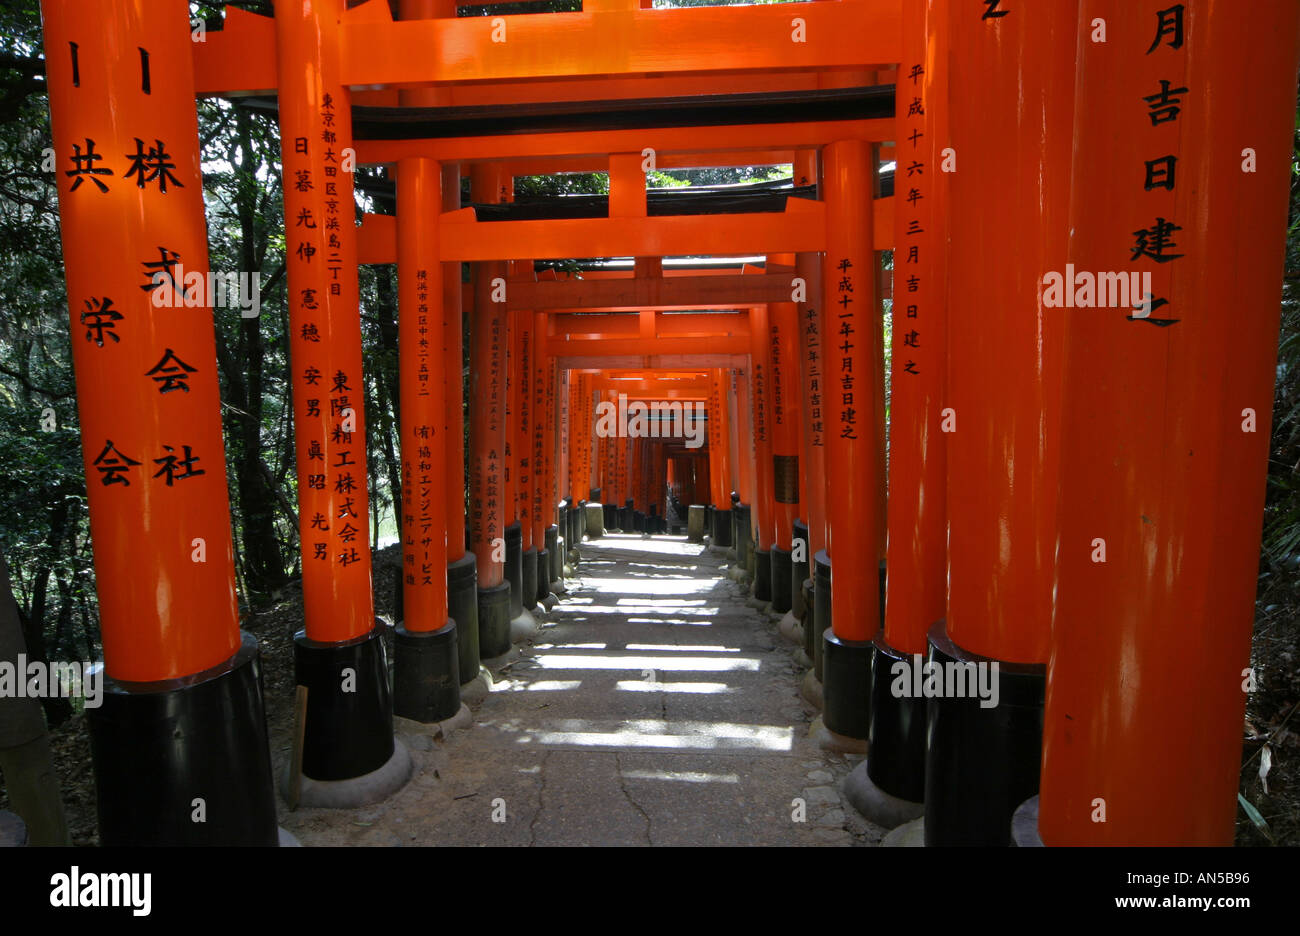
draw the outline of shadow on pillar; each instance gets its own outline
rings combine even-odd
[[[795,520],[792,530],[792,546],[790,577],[791,586],[791,612],[796,620],[803,621],[807,614],[803,586],[809,575],[808,548],[808,528],[803,520]],[[813,657],[809,653],[809,661]]]
[[[772,611],[783,614],[792,610],[792,583],[793,579],[792,560],[792,552],[773,545],[769,553],[771,566],[770,573],[770,582]]]
[[[813,565],[813,598],[814,616],[813,639],[813,656],[815,680],[820,684],[824,681],[824,642],[821,635],[831,627],[830,566],[830,560],[825,550],[816,552]]]
[[[996,705],[984,705],[978,693],[952,697],[929,697],[927,704],[924,835],[926,846],[961,845],[1010,845],[1011,820],[1017,808],[1039,790],[1046,666],[1041,664],[1019,664],[993,660],[960,648],[947,635],[945,621],[939,621],[929,631],[929,662],[940,666],[982,664],[981,683],[997,690]],[[965,681],[970,686],[974,672]]]
[[[771,579],[772,571],[771,556],[770,552],[755,548],[754,554],[755,558],[755,572],[753,593],[756,600],[769,603],[772,599],[772,584]]]
[[[477,566],[475,553],[467,551],[463,557],[448,563],[448,609],[450,617],[457,623],[457,638],[458,672],[461,686],[476,678],[479,670],[480,652],[480,636],[477,585]]]
[[[522,553],[522,600],[524,609],[530,611],[537,607],[538,593],[538,586],[539,552],[534,548],[529,548]]]
[[[120,682],[105,678],[101,706],[86,709],[95,773],[100,836],[102,845],[278,845],[276,806],[263,703],[262,675],[257,640],[242,632],[240,648],[230,659],[209,670],[179,679],[146,683]],[[384,673],[382,697],[387,702],[387,679]],[[202,808],[205,821],[195,821],[196,810]],[[387,741],[393,743],[389,711]]]

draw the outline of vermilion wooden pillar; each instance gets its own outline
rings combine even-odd
[[[751,403],[752,398],[751,389],[752,363],[748,363],[744,366],[731,369],[737,403],[736,417],[736,430],[738,434],[738,459],[737,472],[739,501],[735,509],[739,512],[736,522],[738,558],[749,574],[755,554],[754,526],[753,522],[755,494],[756,446]],[[698,461],[692,463],[693,470]]]
[[[770,602],[772,597],[770,552],[775,530],[772,463],[771,422],[770,402],[771,354],[768,306],[763,305],[750,308],[751,351],[750,356],[751,375],[750,384],[755,463],[754,523],[756,530],[755,567],[753,593],[758,601]]]
[[[946,624],[930,631],[930,655],[937,663],[975,663],[985,673],[987,693],[929,700],[925,833],[927,844],[1007,843],[1011,812],[1037,789],[1044,666],[1047,656],[1055,552],[1062,319],[1060,311],[1042,305],[1044,273],[1062,266],[1067,236],[1077,3],[1027,4],[997,19],[950,7],[949,143],[956,154],[957,170],[949,175],[949,356],[945,405],[956,420],[947,434],[948,602]],[[1000,175],[1005,185],[989,187],[990,174]]]
[[[41,5],[71,337],[107,682],[99,708],[88,706],[101,838],[105,844],[276,844],[277,830],[256,640],[239,629],[210,295],[200,285],[187,292],[187,278],[205,278],[208,265],[187,4],[104,2],[91,10],[66,0],[46,0]],[[194,799],[202,799],[211,822],[193,823]]]
[[[1256,3],[1247,7],[1083,0],[1079,14],[1079,62],[1068,258],[1076,271],[1138,273],[1137,305],[1150,293],[1149,307],[1058,309],[1066,321],[1058,567],[1047,686],[1039,832],[1053,845],[1232,845],[1234,829],[1276,362],[1282,266],[1295,111],[1300,8],[1292,2]],[[1098,17],[1106,21],[1107,43],[1092,44],[1087,34]]]
[[[549,522],[554,499],[551,493],[549,443],[553,424],[548,409],[548,387],[552,370],[545,346],[547,316],[541,312],[533,314],[533,343],[532,416],[530,428],[534,482],[532,489],[532,500],[529,506],[529,521],[532,527],[532,540],[537,549],[537,564],[535,601],[546,602],[548,609],[554,600],[551,593],[553,543],[548,535]]]
[[[823,150],[823,197],[826,205],[827,247],[823,264],[827,385],[831,401],[825,412],[826,538],[830,572],[830,623],[823,642],[824,721],[830,732],[856,739],[866,739],[867,729],[871,639],[879,628],[877,531],[879,486],[876,429],[876,363],[879,356],[876,299],[876,260],[871,237],[872,165],[869,145],[861,141],[837,141]],[[822,588],[822,577],[818,574],[815,587]]]
[[[442,445],[446,457],[445,507],[448,568],[447,572],[448,614],[455,622],[459,678],[463,685],[478,676],[479,662],[476,556],[466,550],[466,482],[464,408],[464,374],[462,270],[461,263],[443,263],[441,372],[444,388],[443,436]],[[455,18],[455,0],[401,0],[397,8],[402,19]],[[442,212],[460,209],[461,180],[460,163],[442,163]],[[405,106],[436,106],[449,104],[449,91],[443,87],[399,90],[399,103]]]
[[[770,305],[769,340],[771,362],[770,399],[773,475],[774,526],[771,556],[772,568],[772,609],[783,614],[791,611],[793,599],[793,539],[800,506],[800,456],[802,437],[800,397],[801,393],[798,375],[798,334],[799,312],[795,302],[781,302]],[[779,255],[770,258],[781,266],[795,270],[795,255]]]
[[[803,609],[804,649],[810,660],[820,658],[822,625],[816,622],[815,601],[804,601],[813,597],[813,559],[824,547],[825,532],[824,415],[827,402],[825,382],[826,366],[822,336],[824,317],[820,253],[796,254],[792,296],[796,294],[796,284],[802,288],[802,300],[798,302],[796,363],[801,410],[800,469],[801,491],[797,534],[804,544],[794,543],[793,567],[796,610]],[[794,174],[797,185],[817,185],[821,174],[817,150],[796,151]]]
[[[448,613],[446,462],[445,384],[441,373],[445,360],[440,339],[443,332],[443,267],[439,255],[439,214],[442,204],[442,172],[436,161],[423,158],[402,159],[397,166],[397,231],[399,308],[400,444],[403,524],[403,616],[395,636],[394,709],[398,715],[427,723],[451,718],[461,708],[457,626]]]
[[[310,5],[282,2],[276,5],[276,52],[284,198],[292,378],[306,628],[295,640],[297,682],[308,689],[302,774],[317,781],[354,779],[384,768],[394,790],[409,776],[409,756],[393,740],[391,701],[381,627],[374,616],[370,552],[367,537],[368,492],[353,180],[346,154],[352,148],[351,95],[340,75],[342,0],[328,0]],[[304,788],[302,801],[310,804],[317,788]],[[339,678],[345,668],[355,673],[355,681]],[[371,795],[360,783],[356,796]]]
[[[505,579],[505,526],[509,522],[504,475],[507,440],[507,344],[506,265],[498,261],[473,264],[473,312],[470,329],[470,458],[471,548],[476,554],[480,655],[484,660],[501,656],[510,649],[510,585]],[[500,203],[509,196],[509,180],[498,164],[476,165],[471,170],[471,199],[478,203]]]
[[[870,754],[845,785],[849,800],[875,822],[891,825],[919,812],[920,808],[880,810],[881,797],[857,796],[853,790],[866,781],[895,798],[918,805],[924,798],[926,699],[898,693],[897,673],[910,671],[926,653],[928,631],[944,614],[946,594],[946,499],[944,393],[946,362],[946,190],[949,173],[944,170],[947,143],[945,0],[928,0],[903,7],[903,59],[898,73],[896,113],[903,116],[896,151],[893,277],[888,526],[888,575],[883,633],[875,637],[869,731]]]
[[[533,363],[534,353],[533,314],[529,311],[512,312],[515,354],[513,369],[516,388],[514,393],[516,418],[512,433],[516,471],[516,502],[521,545],[520,560],[520,580],[521,586],[519,616],[536,607],[538,547],[534,542],[531,515],[535,478],[532,455],[533,446],[532,429],[533,419]],[[522,278],[532,277],[532,271],[527,269]],[[524,621],[531,623],[531,614]]]

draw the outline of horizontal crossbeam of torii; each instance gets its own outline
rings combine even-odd
[[[858,0],[790,5],[664,9],[602,9],[591,12],[393,21],[387,2],[371,0],[346,12],[342,18],[339,72],[343,84],[355,90],[530,79],[607,78],[651,73],[666,76],[765,71],[819,71],[896,63],[901,43],[900,0]],[[274,20],[229,8],[224,28],[194,45],[196,89],[200,95],[265,94],[278,86]]]
[[[598,256],[717,256],[825,251],[826,234],[822,203],[791,199],[785,212],[705,216],[672,216],[489,222],[476,222],[472,207],[441,214],[441,240],[443,261],[528,260],[543,258]],[[361,264],[392,263],[396,255],[396,222],[394,216],[366,214],[358,234],[358,259]],[[875,200],[873,242],[879,250],[893,245],[892,198]]]

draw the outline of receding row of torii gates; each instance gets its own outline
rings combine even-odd
[[[104,843],[276,843],[278,830],[255,639],[239,629],[211,300],[191,278],[209,272],[195,96],[274,100],[280,131],[304,622],[296,641],[297,682],[308,690],[301,759],[302,802],[337,806],[383,795],[406,781],[410,758],[394,739],[393,714],[429,723],[457,716],[462,686],[508,649],[537,601],[550,601],[595,502],[609,527],[660,532],[689,505],[710,505],[712,541],[753,571],[755,597],[800,614],[829,741],[868,749],[853,801],[879,821],[924,813],[926,843],[1007,843],[1012,837],[1055,844],[1231,844],[1270,428],[1300,26],[1293,0],[1259,0],[1248,9],[1200,0],[852,0],[728,8],[648,9],[632,0],[590,0],[581,13],[460,18],[448,0],[279,2],[273,19],[227,9],[222,30],[193,31],[185,1],[41,0],[69,305],[106,668],[114,687],[90,718]],[[372,596],[358,264],[397,263],[404,586],[392,689]],[[793,164],[793,190],[647,192],[646,169]],[[607,170],[608,198],[514,202],[515,176]],[[385,164],[396,199],[388,214],[356,209],[354,167]],[[644,434],[596,431],[620,397],[651,408]],[[635,258],[573,276],[537,260]],[[184,302],[161,307],[155,294],[183,271]],[[889,374],[882,308],[891,299]]]

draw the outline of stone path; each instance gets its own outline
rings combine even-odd
[[[542,630],[517,660],[498,673],[491,693],[475,705],[475,726],[435,737],[404,721],[398,735],[413,749],[417,771],[408,786],[383,804],[356,810],[305,809],[282,815],[282,824],[305,844],[476,845],[728,845],[873,844],[881,835],[840,802],[838,784],[855,760],[821,751],[807,736],[814,711],[800,699],[792,650],[768,615],[745,605],[746,592],[719,570],[725,561],[682,538],[613,534],[581,546],[582,561],[563,601],[543,617]]]

